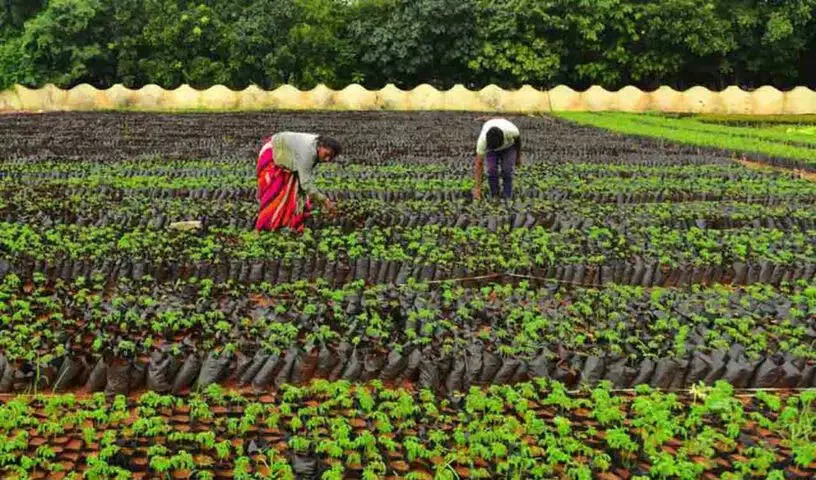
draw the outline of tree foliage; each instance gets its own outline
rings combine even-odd
[[[468,70],[467,63],[475,49],[476,18],[474,4],[472,0],[363,0],[353,5],[351,18],[347,30],[348,36],[359,53],[358,77],[370,87],[380,87],[387,83],[393,83],[400,87],[409,88],[424,82],[448,88],[455,83],[466,83],[472,76]]]
[[[305,89],[323,83],[336,89],[354,81],[372,89],[391,83],[406,89],[425,82],[445,89],[459,82],[475,89],[492,82],[508,88],[528,84],[542,88],[561,83],[580,89],[596,83],[612,90],[630,84],[650,89],[663,84],[685,89],[695,84],[718,88],[733,84],[749,87],[770,84],[783,88],[795,85],[816,85],[816,0],[663,0],[657,3],[634,0],[61,0],[0,0],[0,88],[19,83],[31,86],[53,83],[64,87],[86,82],[103,88],[119,82],[131,88],[154,83],[170,89],[186,83],[198,88],[220,83],[238,89],[254,84],[267,89],[286,83]]]

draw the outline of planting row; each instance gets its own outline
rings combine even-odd
[[[92,185],[125,186],[130,179],[134,188],[145,186],[144,182],[159,183],[171,183],[175,180],[193,179],[212,180],[223,177],[231,184],[251,179],[255,170],[251,159],[226,156],[214,159],[166,160],[159,157],[149,157],[109,164],[92,161],[45,161],[3,160],[3,177],[13,179],[22,185],[33,185],[43,182],[64,186],[75,186],[83,182]],[[617,178],[637,178],[646,179],[657,176],[667,180],[698,179],[702,177],[726,180],[783,180],[790,177],[782,173],[770,176],[743,168],[736,163],[708,156],[689,156],[687,164],[648,166],[636,164],[601,165],[582,162],[574,157],[548,156],[539,157],[531,154],[532,165],[522,165],[528,172],[537,173],[546,170],[550,176],[567,179],[579,177],[586,179]],[[408,157],[405,162],[385,161],[374,168],[369,165],[320,165],[321,176],[330,180],[382,180],[393,181],[441,179],[449,180],[459,178],[472,171],[472,165],[467,158],[446,158],[430,164]]]
[[[616,262],[609,264],[573,264],[528,268],[520,267],[497,273],[495,268],[471,268],[459,265],[452,268],[442,265],[363,257],[352,260],[331,260],[318,256],[306,256],[277,261],[218,258],[214,264],[208,260],[192,262],[154,262],[140,258],[109,260],[21,260],[10,263],[0,258],[0,274],[19,276],[28,282],[39,275],[52,281],[97,277],[110,281],[129,279],[165,282],[205,278],[221,283],[228,282],[250,284],[261,282],[280,283],[323,280],[334,287],[357,281],[373,284],[403,285],[408,282],[424,281],[439,282],[453,280],[471,286],[495,282],[505,283],[525,279],[539,285],[552,281],[564,284],[599,287],[614,284],[650,287],[680,287],[720,283],[736,285],[766,284],[781,286],[802,282],[812,282],[816,273],[816,264],[788,265],[776,264],[763,260],[748,263],[738,262],[728,265],[683,264],[675,266],[662,266],[653,261]]]
[[[496,227],[507,226],[512,228],[541,226],[553,231],[600,226],[611,228],[657,226],[684,229],[695,227],[709,229],[731,229],[745,227],[807,230],[816,228],[816,214],[811,203],[790,200],[771,204],[725,201],[637,203],[590,203],[579,200],[537,200],[521,199],[511,202],[474,203],[468,198],[452,198],[443,202],[427,200],[409,200],[398,202],[364,199],[340,203],[338,216],[315,215],[309,225],[314,229],[337,225],[345,230],[375,226],[401,226],[410,227],[432,224],[463,228],[471,226]],[[163,229],[176,220],[200,219],[207,226],[253,229],[258,209],[256,200],[233,200],[201,199],[194,202],[179,198],[149,200],[139,195],[131,195],[114,200],[100,193],[79,196],[60,194],[47,196],[35,189],[16,189],[0,202],[0,220],[11,223],[28,223],[47,227],[58,223],[115,227],[125,231],[137,228]]]
[[[706,192],[664,192],[662,186],[647,192],[618,192],[611,182],[607,192],[583,192],[573,193],[561,191],[557,188],[543,190],[536,188],[515,190],[514,199],[526,202],[576,202],[619,205],[672,202],[676,203],[693,202],[739,202],[769,206],[783,206],[788,204],[814,203],[816,195],[812,188],[787,192],[772,192],[761,186],[753,192],[755,184],[739,186],[730,193],[724,193],[718,190]],[[54,194],[53,202],[55,206],[74,203],[88,197],[93,202],[105,202],[115,205],[135,196],[147,205],[158,201],[175,200],[191,203],[206,201],[218,201],[226,204],[256,201],[256,191],[255,187],[175,189],[156,188],[148,189],[136,193],[132,190],[103,188],[93,189],[78,187],[56,192],[49,188],[40,188],[25,194],[33,197]],[[471,196],[470,190],[385,189],[351,191],[344,189],[323,192],[340,203],[367,201],[394,202],[410,202],[423,201],[440,203],[455,202],[470,204]],[[13,197],[19,195],[16,190],[9,193],[9,200],[3,200],[3,206],[14,201]]]
[[[592,175],[558,171],[551,164],[542,161],[533,165],[520,167],[514,180],[518,198],[579,198],[605,202],[686,201],[696,199],[790,198],[816,198],[816,188],[812,183],[786,176],[748,174],[708,175],[703,171],[694,177],[674,176],[669,172],[653,171],[651,175],[631,176]],[[246,192],[253,192],[257,183],[253,172],[242,169],[217,175],[180,177],[173,174],[149,176],[122,176],[102,173],[91,176],[62,179],[37,178],[25,180],[9,177],[4,180],[5,191],[22,188],[34,188],[61,191],[68,195],[102,190],[121,195],[136,193],[148,197],[178,196],[200,191],[207,198],[218,198],[226,192],[232,192],[240,199],[252,199]],[[438,174],[416,175],[410,171],[400,176],[376,176],[354,172],[347,175],[329,175],[321,172],[317,180],[317,186],[343,200],[343,192],[352,198],[367,195],[389,194],[412,198],[408,193],[458,196],[467,194],[473,185],[471,173],[468,168],[449,176]],[[470,163],[467,159],[461,159],[463,165]]]
[[[0,223],[0,277],[13,272],[29,280],[34,272],[42,272],[51,280],[98,274],[111,278],[126,277],[140,278],[147,275],[162,281],[202,276],[223,282],[229,279],[242,282],[285,282],[324,277],[332,286],[359,279],[372,283],[404,283],[407,279],[436,280],[500,273],[524,274],[588,285],[615,283],[649,286],[665,286],[720,282],[742,284],[759,282],[777,284],[812,279],[816,270],[816,235],[811,231],[748,228],[728,230],[702,229],[696,226],[682,231],[659,227],[619,228],[592,226],[583,229],[567,228],[555,233],[542,226],[511,228],[506,224],[498,226],[499,217],[487,217],[487,227],[445,227],[437,224],[418,227],[377,227],[347,232],[337,226],[308,231],[302,236],[284,232],[262,233],[237,228],[212,228],[202,231],[138,229],[123,232],[118,228],[58,224],[50,228],[12,223]]]
[[[714,387],[696,387],[690,395],[666,394],[642,386],[633,394],[618,394],[603,386],[571,394],[560,383],[541,380],[510,387],[475,389],[453,398],[440,398],[426,390],[388,389],[378,382],[353,387],[345,382],[317,382],[306,388],[287,386],[274,395],[246,396],[211,387],[185,399],[148,393],[135,400],[97,395],[80,399],[71,395],[12,398],[0,405],[0,473],[5,478],[110,478],[283,479],[404,478],[408,479],[527,478],[623,479],[638,478],[806,479],[816,475],[816,391],[781,395],[762,392],[752,396],[736,395],[730,386],[721,382]]]
[[[0,159],[51,160],[90,160],[101,163],[115,163],[148,155],[164,158],[217,158],[227,156],[253,161],[263,138],[276,131],[313,131],[338,138],[344,145],[347,156],[356,163],[379,165],[385,162],[402,163],[402,159],[411,158],[413,162],[437,163],[439,159],[472,156],[478,134],[484,120],[483,114],[456,112],[261,112],[231,114],[183,115],[126,113],[90,113],[73,112],[38,115],[17,115],[0,117]],[[564,156],[607,164],[632,161],[668,165],[685,162],[688,155],[723,156],[713,151],[704,152],[698,147],[666,144],[660,140],[625,138],[594,129],[579,127],[547,117],[511,116],[511,120],[525,133],[525,152],[532,154],[544,153],[548,156]],[[665,155],[649,157],[657,152]]]
[[[515,383],[533,377],[555,378],[569,385],[594,384],[605,379],[622,388],[640,384],[677,389],[703,381],[709,384],[722,378],[739,387],[816,387],[816,291],[811,284],[785,290],[759,285],[734,290],[719,286],[688,291],[615,286],[603,289],[562,290],[556,285],[534,290],[527,284],[467,288],[453,284],[362,287],[358,282],[337,290],[319,284],[218,285],[209,280],[170,284],[120,282],[108,289],[100,278],[48,285],[40,277],[35,285],[24,285],[14,276],[8,276],[0,289],[0,316],[5,327],[0,333],[0,391],[85,389],[119,394],[143,388],[164,392],[182,392],[220,382],[254,387],[257,391],[316,378],[416,383],[439,392],[455,392],[475,385]]]

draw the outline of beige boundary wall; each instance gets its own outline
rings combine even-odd
[[[561,85],[549,90],[538,90],[528,86],[515,90],[504,90],[492,84],[476,92],[459,85],[443,92],[427,84],[420,85],[407,92],[389,84],[381,90],[370,91],[356,83],[336,92],[321,84],[305,92],[287,84],[269,92],[253,86],[237,92],[224,86],[214,86],[205,90],[197,90],[186,85],[170,91],[152,84],[133,91],[118,84],[102,91],[84,83],[66,91],[50,84],[38,89],[30,89],[19,85],[0,93],[0,112],[33,112],[79,110],[201,111],[258,110],[449,110],[527,113],[557,111],[618,111],[641,112],[648,111],[741,114],[816,114],[816,92],[803,86],[785,92],[766,86],[749,92],[733,86],[717,93],[699,86],[681,92],[665,86],[651,92],[645,92],[630,85],[612,93],[596,85],[582,92]]]

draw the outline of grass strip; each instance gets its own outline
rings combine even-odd
[[[724,134],[729,136],[752,139],[761,139],[769,142],[805,148],[816,148],[816,136],[797,132],[790,132],[774,128],[744,127],[705,123],[694,119],[680,119],[649,114],[637,116],[633,121],[650,125],[665,126],[692,132]]]
[[[625,134],[665,139],[686,144],[725,149],[747,155],[758,154],[797,160],[810,169],[816,168],[816,150],[772,142],[770,138],[749,138],[733,136],[728,130],[690,131],[682,128],[685,124],[676,124],[676,119],[653,117],[658,120],[651,124],[642,121],[646,115],[611,112],[557,112],[555,116],[575,123],[593,126]]]
[[[734,125],[756,126],[771,125],[816,125],[816,114],[784,115],[757,115],[735,114],[700,114],[693,117],[698,120],[708,123],[714,123]]]

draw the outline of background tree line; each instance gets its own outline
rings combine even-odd
[[[612,90],[631,84],[648,90],[664,84],[683,89],[698,84],[717,89],[730,85],[753,87],[768,84],[783,88],[799,85],[816,86],[816,0],[205,0],[0,0],[0,89],[19,82],[30,87],[52,82],[64,88],[85,82],[103,88],[119,82],[131,88],[153,83],[171,89],[185,82],[199,88],[221,83],[238,89],[253,84],[269,89],[285,83],[308,89],[321,82],[338,89],[352,82],[376,89],[390,82],[407,89],[425,82],[444,89],[458,82],[475,89],[493,82],[506,88],[528,84],[541,88],[564,84],[580,89],[596,83]]]

